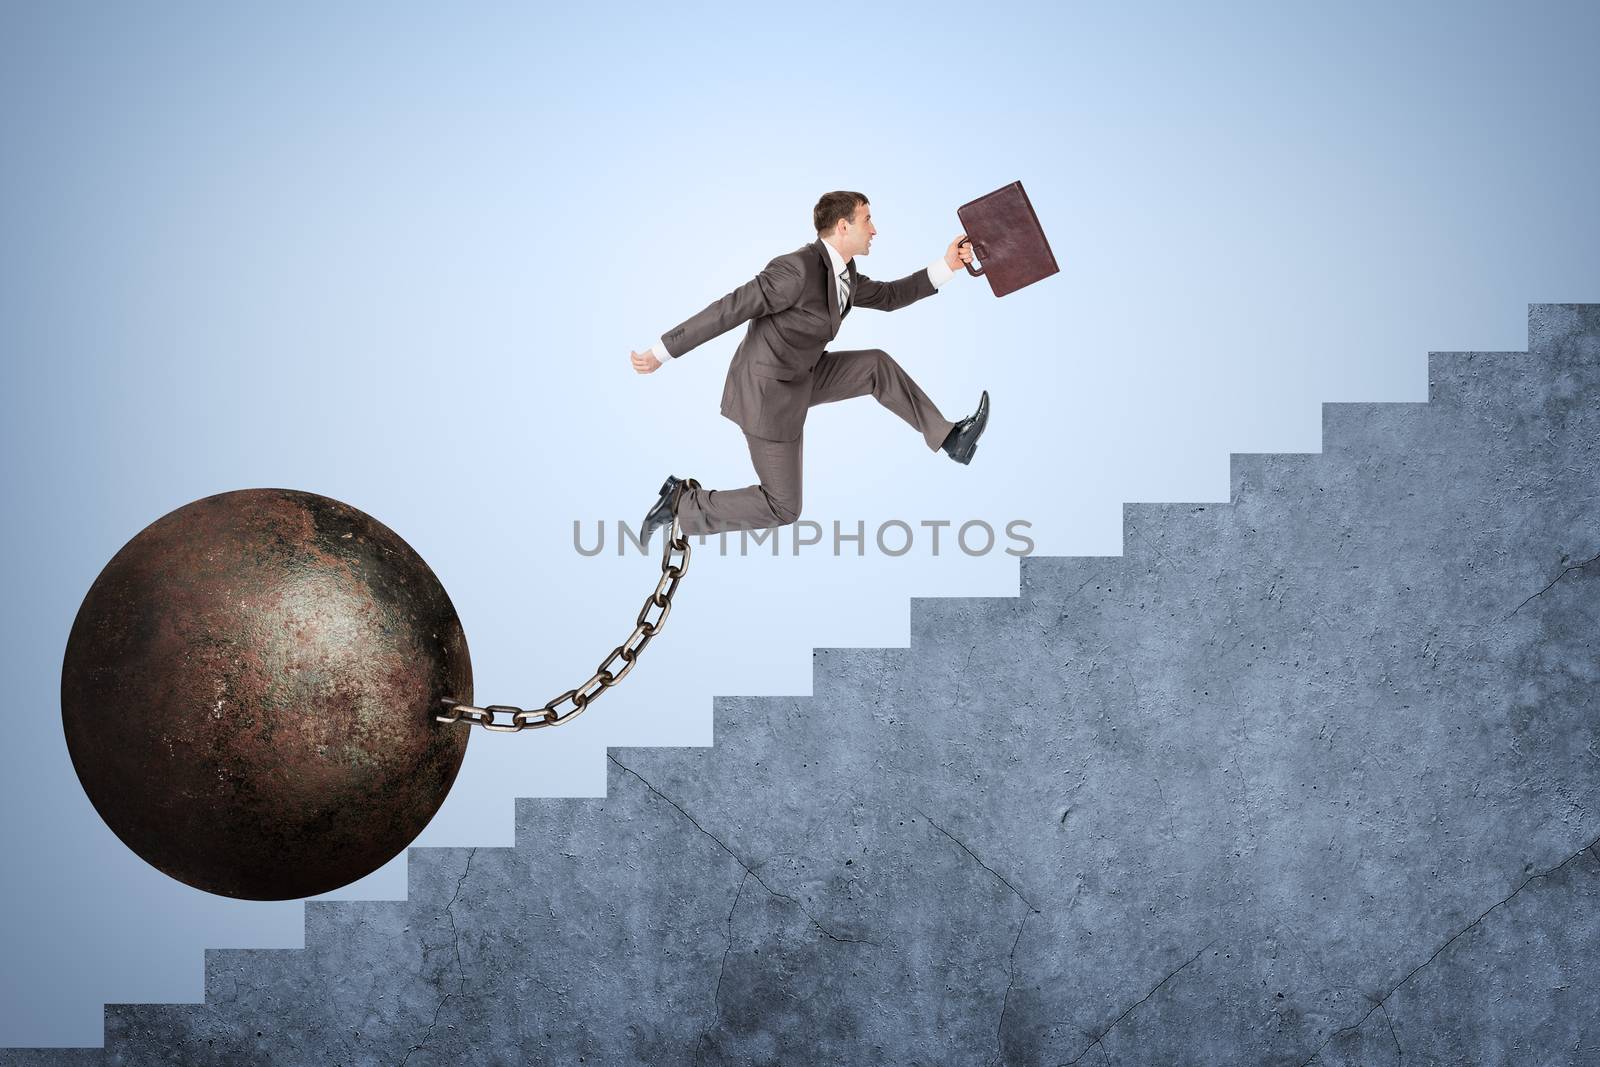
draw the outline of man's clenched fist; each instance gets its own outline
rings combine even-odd
[[[946,265],[953,271],[959,271],[963,264],[970,263],[973,257],[971,245],[966,235],[961,233],[952,241],[945,255]]]

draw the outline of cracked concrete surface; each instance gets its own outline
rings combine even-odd
[[[1433,354],[1429,403],[1325,404],[1322,454],[1234,456],[1231,503],[1129,504],[1124,557],[1021,559],[1019,598],[915,599],[909,649],[816,649],[815,696],[718,698],[713,748],[616,750],[605,797],[518,801],[515,848],[413,849],[409,901],[309,903],[305,950],[208,952],[205,1004],[107,1006],[107,1049],[0,1053],[0,1063],[402,1064],[1322,1064],[1597,1063],[1600,1046],[1600,426],[1600,307],[1543,305],[1530,309],[1530,352]]]
[[[1068,1061],[1064,1067],[1073,1067],[1087,1055],[1090,1050],[1103,1049],[1103,1041],[1118,1025],[1158,992],[1178,974],[1195,962],[1205,950],[1215,943],[1214,939],[1169,973],[1147,993],[1127,1009],[1103,1031],[1098,1034],[1090,1035],[1092,1039],[1082,1052]]]

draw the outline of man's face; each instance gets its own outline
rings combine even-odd
[[[843,232],[840,242],[841,251],[848,256],[866,255],[870,250],[870,244],[877,231],[872,222],[869,203],[856,205],[853,219],[840,222]]]

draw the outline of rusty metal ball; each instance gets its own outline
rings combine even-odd
[[[62,677],[63,722],[73,765],[91,802],[112,831],[140,857],[175,879],[211,893],[247,899],[290,899],[331,891],[376,870],[410,844],[441,805],[463,761],[469,729],[433,720],[441,697],[472,700],[470,659],[459,619],[442,585],[419,555],[395,533],[358,509],[325,497],[288,489],[251,489],[215,495],[183,506],[146,527],[116,554],[89,589],[68,638]]]

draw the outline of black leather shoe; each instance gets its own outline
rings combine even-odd
[[[958,463],[969,464],[975,451],[977,442],[986,427],[989,411],[989,401],[986,389],[982,394],[976,411],[973,415],[957,422],[946,438],[941,447]]]
[[[669,475],[661,488],[659,498],[647,513],[641,527],[641,542],[647,546],[655,529],[664,526],[671,527],[678,502],[686,481]]]

